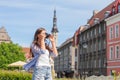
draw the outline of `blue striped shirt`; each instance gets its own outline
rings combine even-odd
[[[28,63],[23,66],[23,68],[27,71],[28,71],[33,68],[34,68],[38,59],[41,54],[45,54],[45,50],[39,48],[34,44],[31,45],[32,52],[34,56]],[[54,53],[52,52],[49,52],[50,56],[54,57],[58,56]]]

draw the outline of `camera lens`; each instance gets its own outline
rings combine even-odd
[[[46,38],[47,38],[51,35],[49,33],[46,33]]]

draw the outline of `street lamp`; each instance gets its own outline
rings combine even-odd
[[[83,49],[84,47],[86,49],[88,46],[85,42],[83,45]]]
[[[80,70],[80,78],[81,78],[81,80],[84,79],[85,80],[85,63],[84,62],[85,62],[85,53],[84,52],[86,51],[84,49],[87,49],[88,48],[88,45],[86,43],[81,43],[81,44],[79,44],[80,45],[80,49],[81,51],[80,52],[81,55],[80,55],[80,59],[81,59],[80,63],[82,64],[80,65],[81,67],[79,69]],[[81,41],[82,42],[82,41]],[[84,50],[84,51],[83,50]],[[82,78],[83,77],[83,78]]]
[[[85,43],[84,42],[82,46],[83,48],[83,49],[87,49],[88,47],[89,46]],[[85,68],[85,62],[84,65],[84,80],[85,80],[85,75],[86,77],[85,73],[86,75]],[[85,50],[84,51],[84,63],[85,61]],[[83,50],[82,51],[83,54]]]

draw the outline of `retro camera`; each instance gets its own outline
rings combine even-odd
[[[51,35],[49,33],[46,33],[46,38],[47,38]]]

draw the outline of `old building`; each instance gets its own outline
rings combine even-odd
[[[112,20],[109,19],[115,18],[115,16],[113,16],[119,12],[119,0],[116,0],[113,2],[102,10],[98,12],[99,11],[95,11],[94,10],[93,15],[90,20],[89,20],[87,24],[89,25],[85,30],[81,31],[81,33],[79,35],[79,50],[80,52],[79,63],[80,61],[79,66],[79,70],[80,76],[87,77],[85,76],[98,75],[110,75],[106,72],[108,71],[109,73],[108,67],[111,71],[110,67],[111,67],[115,66],[114,68],[115,68],[119,67],[114,65],[116,65],[117,64],[113,64],[112,66],[108,66],[112,64],[108,63],[110,62],[114,62],[114,60],[112,61],[107,61],[108,59],[109,54],[113,57],[113,53],[114,47],[110,47],[109,48],[110,44],[114,44],[116,43],[116,54],[119,54],[119,39],[118,37],[116,42],[115,43],[115,39],[114,42],[108,42],[108,37],[106,36],[111,35],[107,33],[109,29],[108,29],[109,25],[110,27],[114,27],[110,25],[115,25],[115,24],[119,23],[119,18],[117,15],[118,18],[116,18],[116,23],[115,23],[114,19]],[[120,32],[118,30],[119,30],[118,26],[118,24],[116,28],[118,28],[117,32],[116,31],[112,32],[113,29],[111,29],[111,32],[112,38],[114,33],[115,34],[118,35],[118,31],[120,35]],[[108,26],[106,26],[106,21],[108,21],[107,24]],[[114,7],[117,6],[117,8]],[[107,49],[110,48],[109,50]],[[112,18],[110,18],[111,16]],[[110,50],[111,48],[111,52]]]
[[[3,27],[1,27],[0,30],[0,43],[3,42],[7,43],[11,42],[11,40],[5,28]]]
[[[120,72],[120,0],[116,0],[114,3],[114,4],[111,9],[110,11],[111,13],[110,17],[106,19],[107,32],[106,36],[107,34],[107,75],[111,75],[113,70],[115,70],[117,73]]]
[[[75,60],[75,64],[74,62],[75,66],[74,77],[79,77],[79,63],[80,65],[79,58],[80,60],[79,55],[80,55],[79,46],[79,37],[78,37],[80,33],[85,27],[81,26],[76,30],[75,34],[74,32],[73,41],[73,46],[75,49],[75,54],[74,52]]]
[[[80,72],[80,76],[84,76],[85,78],[85,76],[96,75],[106,75],[106,66],[107,68],[106,63],[106,30],[105,21],[103,20],[100,21],[100,18],[99,18],[101,14],[101,12],[103,12],[102,10],[99,15],[97,15],[98,13],[91,18],[92,21],[93,19],[93,23],[91,25],[89,20],[88,24],[90,25],[87,25],[86,29],[82,31],[81,32],[79,36],[80,40],[79,38],[80,43],[79,41],[80,45],[79,46],[80,52],[80,63],[79,67],[80,71],[78,72]],[[102,18],[104,18],[103,16]]]
[[[58,58],[57,56],[54,60],[55,72],[57,73],[57,77],[63,77],[64,76],[69,77],[73,77],[75,68],[75,60],[74,55],[75,57],[74,52],[74,47],[72,46],[73,38],[71,38],[65,41],[65,42],[61,44],[62,45],[58,47],[58,51],[59,53]]]

